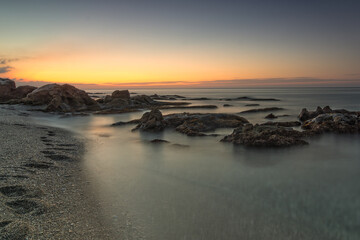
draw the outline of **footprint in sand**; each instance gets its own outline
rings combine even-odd
[[[20,240],[25,239],[29,232],[29,228],[27,224],[21,221],[17,220],[18,221],[4,221],[0,222],[0,235],[1,239],[12,240]]]
[[[7,206],[16,213],[19,214],[26,214],[30,213],[33,215],[40,215],[46,212],[46,207],[39,201],[38,201],[31,199],[19,199],[11,201],[5,203],[6,205]]]

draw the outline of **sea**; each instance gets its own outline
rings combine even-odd
[[[170,129],[157,133],[130,131],[135,125],[111,126],[115,122],[140,118],[145,111],[111,115],[97,115],[70,117],[42,113],[33,118],[37,123],[67,129],[86,139],[86,151],[82,164],[89,176],[89,186],[93,190],[94,198],[98,199],[103,219],[114,229],[115,239],[188,240],[333,240],[360,240],[360,135],[344,135],[326,134],[307,139],[310,145],[285,148],[251,148],[220,142],[221,138],[231,133],[234,129],[219,129],[213,132],[220,135],[216,137],[189,137]],[[360,110],[360,88],[242,88],[240,89],[129,89],[132,94],[160,95],[175,94],[192,98],[204,97],[213,99],[242,97],[265,98],[276,98],[281,101],[231,101],[219,100],[191,101],[193,105],[211,104],[219,107],[215,109],[180,109],[162,110],[163,114],[184,112],[221,113],[237,113],[253,108],[280,107],[285,109],[273,113],[277,115],[290,115],[276,119],[276,121],[294,121],[303,107],[313,111],[318,106],[329,106],[334,109]],[[239,114],[253,123],[262,123],[268,121],[264,118],[268,113]],[[87,90],[91,95],[100,97],[110,93],[114,90]],[[153,139],[165,139],[170,144],[153,144],[148,142]],[[261,105],[257,107],[244,106],[255,103]],[[229,103],[231,107],[223,107]]]

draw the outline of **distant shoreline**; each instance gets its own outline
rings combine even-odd
[[[0,221],[0,239],[112,239],[110,231],[101,218],[100,210],[96,198],[89,189],[87,176],[81,166],[81,162],[84,151],[84,142],[69,132],[61,129],[37,125],[31,122],[28,117],[16,109],[12,110],[0,108],[0,133],[3,139],[0,143],[0,210],[1,214]]]

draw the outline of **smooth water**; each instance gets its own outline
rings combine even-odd
[[[188,137],[171,130],[155,133],[130,132],[133,126],[111,127],[110,124],[120,120],[125,121],[140,117],[143,113],[127,113],[129,114],[64,118],[48,115],[39,116],[34,119],[44,124],[66,128],[81,134],[89,139],[83,167],[90,171],[91,186],[95,189],[106,220],[120,233],[119,239],[153,239],[157,240],[184,239],[252,239],[268,240],[291,239],[327,239],[360,239],[360,136],[348,135],[326,135],[309,139],[310,145],[283,149],[262,149],[246,148],[218,141],[223,137]],[[191,89],[133,90],[142,94],[177,94],[189,97],[229,98],[243,96],[280,98],[280,102],[210,101],[193,101],[194,104],[217,104],[219,109],[192,109],[187,112],[222,112],[235,113],[255,107],[245,107],[245,103],[259,103],[261,107],[278,106],[286,109],[275,114],[288,114],[292,116],[276,119],[280,121],[294,120],[303,106],[313,110],[316,106],[329,105],[333,108],[343,108],[351,110],[360,110],[360,88],[300,88],[283,89]],[[267,112],[243,115],[252,122],[264,122]],[[170,144],[152,144],[147,141],[155,138],[160,138],[170,141]],[[233,129],[222,129],[215,132],[225,135],[231,133]],[[162,113],[183,112],[183,110],[167,110]],[[225,103],[233,104],[233,107],[221,107]],[[172,144],[181,144],[189,146],[178,146]]]

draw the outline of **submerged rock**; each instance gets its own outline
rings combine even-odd
[[[271,113],[266,116],[264,117],[267,119],[274,119],[278,117],[276,116],[272,113]]]
[[[303,145],[308,143],[302,139],[304,136],[301,132],[294,130],[291,128],[277,126],[263,125],[258,125],[246,124],[246,125],[236,128],[233,133],[225,137],[220,141],[225,142],[232,142],[232,143],[246,146],[259,147],[286,147],[296,145]]]
[[[253,109],[247,110],[240,112],[241,114],[244,113],[251,113],[264,112],[275,111],[284,110],[284,108],[274,107],[269,107],[267,108],[263,108]]]

